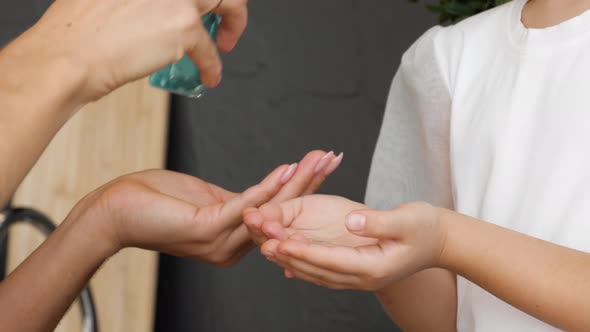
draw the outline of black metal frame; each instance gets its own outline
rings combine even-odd
[[[47,237],[56,229],[55,224],[45,215],[32,209],[24,208],[13,208],[10,203],[0,214],[0,281],[5,279],[6,273],[6,264],[8,231],[11,226],[18,223],[27,223],[32,225]],[[81,310],[83,327],[83,332],[99,332],[98,323],[93,296],[89,285],[82,290],[79,298]]]

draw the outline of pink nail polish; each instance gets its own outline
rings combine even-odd
[[[334,172],[340,165],[343,159],[344,154],[342,152],[340,155],[331,161],[324,171],[325,176],[328,176]]]
[[[297,163],[290,165],[289,167],[282,176],[281,179],[281,183],[284,184],[288,182],[292,177],[293,176],[298,165]]]
[[[314,171],[315,174],[319,174],[332,160],[333,156],[334,158],[334,153],[335,152],[331,151],[325,155],[318,163],[315,168]]]

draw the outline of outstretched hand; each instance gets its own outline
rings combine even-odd
[[[280,204],[266,204],[257,209],[249,209],[245,211],[245,222],[250,228],[259,229],[270,239],[262,245],[261,252],[269,259],[284,268],[287,277],[294,277],[327,287],[337,289],[379,290],[393,282],[400,280],[423,269],[436,266],[440,254],[444,246],[444,240],[446,235],[445,226],[439,222],[438,209],[425,203],[411,203],[389,211],[370,210],[365,205],[335,196],[314,195],[296,199]]]
[[[325,178],[325,174],[318,177],[313,170],[326,153],[322,151],[315,151],[310,153],[298,164],[280,166],[258,184],[241,193],[234,193],[190,176],[162,170],[148,171],[125,176],[108,184],[89,195],[74,209],[69,219],[93,220],[100,234],[105,234],[105,239],[110,240],[115,251],[125,247],[137,247],[165,252],[173,255],[193,257],[220,266],[229,266],[235,263],[253,247],[248,231],[242,221],[242,210],[252,207],[256,207],[268,202],[280,202],[317,190]]]

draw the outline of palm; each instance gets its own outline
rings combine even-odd
[[[125,222],[118,223],[119,233],[127,240],[125,244],[163,251],[181,256],[192,255],[199,257],[200,251],[190,253],[197,242],[209,242],[207,236],[213,232],[221,239],[226,239],[236,228],[228,225],[239,225],[241,221],[240,211],[231,211],[225,209],[226,203],[238,195],[196,178],[172,172],[160,170],[153,170],[130,175],[122,183],[110,185],[104,197],[112,214],[121,217],[111,219],[116,222],[119,218]],[[244,241],[246,238],[246,229],[242,230]]]
[[[337,246],[357,247],[375,244],[378,240],[358,236],[348,232],[344,223],[346,216],[350,213],[357,210],[366,209],[365,205],[338,196],[312,195],[292,200],[279,205],[268,204],[260,209],[263,219],[268,221],[263,225],[263,229],[270,238],[283,239],[299,234],[312,241]]]

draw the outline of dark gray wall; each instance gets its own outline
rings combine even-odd
[[[39,19],[39,18],[51,2],[50,0],[0,0],[0,47],[17,36]]]
[[[255,183],[277,164],[298,160],[308,150],[318,148],[346,152],[345,164],[330,179],[322,191],[362,201],[374,145],[376,141],[389,85],[403,52],[422,32],[435,23],[435,18],[422,6],[401,1],[325,0],[250,1],[251,20],[248,30],[236,51],[225,58],[224,83],[201,100],[175,99],[170,128],[169,168],[194,175],[237,191]],[[280,270],[254,252],[234,269],[219,270],[197,262],[163,256],[161,264],[157,331],[258,332],[327,332],[396,331],[371,294],[356,292],[337,292],[282,278]]]

